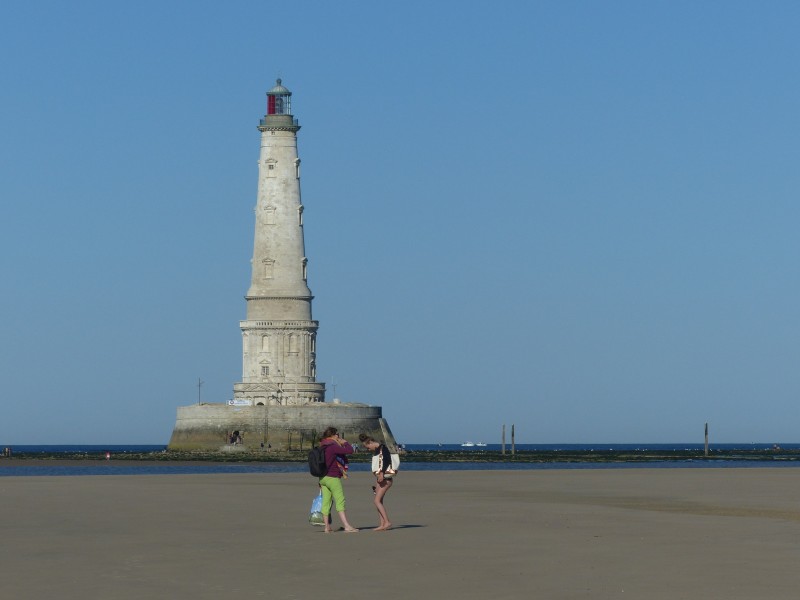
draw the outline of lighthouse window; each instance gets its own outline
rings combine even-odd
[[[261,376],[264,377],[269,376],[269,366],[262,366],[261,369]]]
[[[273,159],[269,159],[266,163],[266,177],[272,178],[276,177],[276,161]]]
[[[298,158],[293,162],[295,162],[296,176],[297,179],[300,179],[300,162],[301,162],[299,158]]]
[[[264,206],[266,225],[275,225],[275,219],[276,207],[272,206]]]
[[[268,352],[269,350],[269,338],[267,335],[263,335],[265,336],[262,336],[262,348],[261,348],[263,352]]]
[[[307,267],[308,259],[304,257],[302,263],[302,276],[304,281],[307,280]]]
[[[298,215],[299,225],[303,227],[303,213],[304,209],[303,205],[300,205],[297,210],[298,210]]]

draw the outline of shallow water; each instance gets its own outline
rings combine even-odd
[[[200,462],[196,463],[157,461],[132,462],[114,459],[114,455],[153,453],[160,453],[166,450],[165,445],[22,445],[12,447],[16,454],[25,454],[27,458],[62,456],[73,459],[77,455],[94,456],[93,460],[66,460],[30,461],[23,459],[0,459],[0,476],[153,475],[264,473],[307,473],[307,464],[300,462],[291,463],[233,462],[218,463]],[[402,464],[402,471],[523,470],[627,469],[700,468],[800,468],[800,456],[788,455],[782,460],[777,456],[767,460],[729,458],[717,458],[713,460],[694,460],[682,457],[671,460],[646,460],[631,462],[566,462],[562,460],[547,462],[413,462],[413,451],[500,452],[501,444],[490,444],[483,446],[464,447],[460,444],[409,444],[405,446],[409,452]],[[640,451],[687,452],[703,452],[704,444],[673,443],[669,444],[515,444],[518,451],[563,452],[577,451],[588,452],[633,452]],[[711,444],[710,451],[761,451],[774,449],[772,444],[758,443]],[[350,468],[355,472],[368,470],[368,464],[355,462]],[[782,450],[800,450],[800,444],[779,444]],[[111,460],[97,460],[107,452],[111,453]],[[510,455],[510,443],[505,448]]]
[[[515,448],[520,451],[703,451],[704,443],[573,443],[551,444],[524,444],[516,443]],[[113,453],[144,453],[166,451],[166,445],[98,445],[16,445],[12,448],[17,452],[26,454],[39,453],[51,455],[61,453],[68,454],[81,453],[96,454]],[[503,445],[492,443],[481,446],[464,447],[460,444],[451,444],[427,443],[425,444],[405,444],[406,448],[411,451],[500,451]],[[752,451],[772,449],[774,445],[770,443],[730,443],[709,445],[710,451],[723,450],[728,451],[733,450]],[[779,443],[780,448],[787,450],[800,450],[800,443]],[[506,450],[510,452],[511,444],[506,443]],[[1,448],[9,445],[0,443]]]

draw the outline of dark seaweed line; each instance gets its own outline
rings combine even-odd
[[[612,451],[594,450],[518,451],[512,455],[509,450],[504,454],[500,451],[467,451],[438,450],[405,452],[402,456],[402,462],[429,463],[455,462],[518,463],[540,463],[567,462],[590,463],[677,461],[683,460],[706,461],[741,460],[754,461],[791,461],[800,460],[800,450],[759,450],[713,451],[707,458],[702,452],[690,451]],[[114,461],[187,462],[242,463],[253,462],[304,462],[307,458],[307,450],[266,452],[259,450],[232,453],[197,451],[167,451],[143,453],[115,453],[112,457]],[[12,459],[0,459],[0,464],[7,460],[72,460],[101,461],[106,459],[105,453],[37,453],[16,453]],[[370,455],[358,453],[351,457],[351,462],[362,463],[370,461]]]

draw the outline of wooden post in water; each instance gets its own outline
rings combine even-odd
[[[705,426],[705,457],[709,457],[709,451],[708,430],[708,424],[706,421]]]
[[[505,445],[506,443],[506,439],[505,437],[506,433],[505,424],[503,424],[502,429],[502,455],[505,455],[506,451]]]
[[[515,426],[516,425],[512,424],[511,429],[511,452],[512,456],[515,455]]]

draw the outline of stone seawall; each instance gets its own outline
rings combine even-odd
[[[178,407],[176,424],[168,446],[169,450],[216,450],[228,443],[230,434],[239,430],[244,447],[259,448],[262,443],[277,450],[310,448],[312,443],[329,426],[336,427],[342,436],[352,442],[357,442],[359,433],[365,433],[380,440],[385,440],[388,446],[395,447],[396,443],[387,422],[382,417],[382,407],[351,403],[315,403],[299,406],[230,406],[226,404],[201,404]]]

